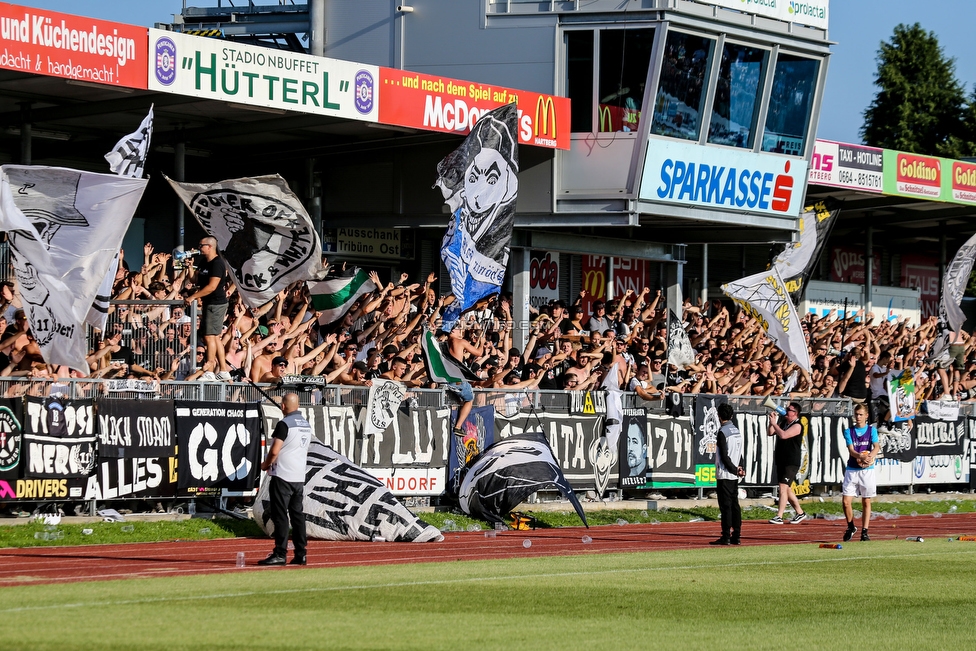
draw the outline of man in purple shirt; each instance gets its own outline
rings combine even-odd
[[[842,487],[844,513],[847,521],[847,529],[842,540],[849,542],[857,531],[854,521],[852,502],[856,495],[862,498],[862,522],[861,541],[869,541],[868,526],[871,515],[871,500],[876,494],[876,480],[874,466],[875,458],[880,450],[880,446],[876,429],[868,423],[868,407],[863,404],[856,404],[854,410],[854,426],[846,429],[844,435],[850,456],[848,460]]]

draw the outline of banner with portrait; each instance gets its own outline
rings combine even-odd
[[[624,408],[622,412],[622,420],[621,435],[619,439],[619,488],[641,488],[646,482],[648,471],[648,425],[646,409],[642,408]]]

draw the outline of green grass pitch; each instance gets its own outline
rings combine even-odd
[[[973,611],[976,606],[976,544],[940,539],[918,544],[899,540],[845,545],[843,550],[821,549],[815,544],[709,549],[639,554],[594,554],[565,557],[327,569],[273,569],[191,577],[10,587],[2,589],[0,649],[79,649],[158,650],[201,649],[458,649],[602,650],[607,649],[886,649],[973,649]]]

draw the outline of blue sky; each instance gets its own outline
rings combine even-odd
[[[825,139],[856,143],[861,142],[858,135],[863,112],[874,96],[873,76],[876,69],[875,58],[880,42],[889,38],[896,24],[920,22],[925,29],[935,32],[947,55],[956,59],[957,78],[965,85],[968,96],[976,82],[976,57],[972,56],[973,48],[972,24],[976,14],[976,2],[972,0],[832,0],[830,8],[830,38],[838,44],[833,46],[823,107],[817,136]],[[150,26],[157,22],[171,22],[172,14],[181,12],[183,0],[22,0],[14,3],[129,23]],[[190,6],[216,6],[216,0],[187,0]],[[267,4],[273,4],[275,0],[263,0]]]

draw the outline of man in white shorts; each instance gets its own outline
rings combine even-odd
[[[876,479],[874,467],[875,459],[880,450],[877,431],[874,426],[868,424],[868,407],[863,404],[856,404],[854,410],[854,426],[846,429],[844,435],[850,456],[848,460],[843,485],[843,508],[847,523],[847,529],[842,540],[849,542],[857,531],[854,521],[852,503],[854,496],[860,496],[862,500],[862,522],[861,541],[869,541],[868,526],[871,515],[871,500],[876,494]]]

